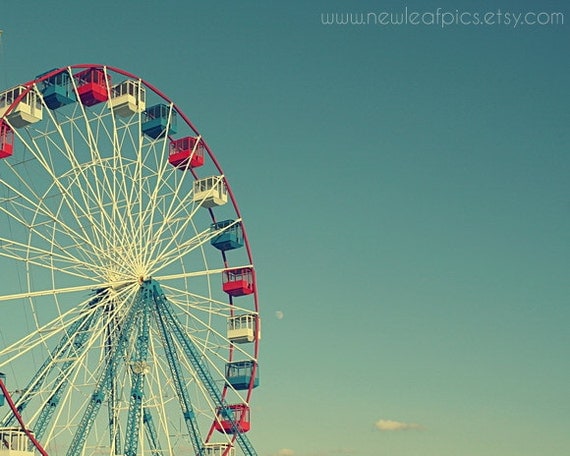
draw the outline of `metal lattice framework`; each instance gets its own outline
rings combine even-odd
[[[103,65],[77,65],[50,71],[0,95],[0,265],[5,273],[0,299],[3,315],[0,370],[6,373],[19,412],[49,454],[170,455],[189,454],[219,456],[256,453],[247,436],[251,396],[258,383],[257,361],[260,335],[259,308],[252,255],[243,220],[231,187],[210,147],[180,108],[152,85],[128,72]],[[8,412],[0,421],[0,429],[16,425],[14,416]]]

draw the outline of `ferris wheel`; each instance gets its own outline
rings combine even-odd
[[[86,64],[54,69],[0,94],[0,267],[4,275],[0,292],[0,367],[18,413],[48,454],[73,456],[101,454],[133,456],[147,454],[152,456],[190,454],[205,456],[257,455],[246,433],[250,428],[250,403],[253,390],[259,385],[258,362],[260,323],[254,265],[245,227],[232,189],[211,149],[182,110],[153,85],[124,70],[107,66]],[[0,409],[0,451],[33,451],[22,435],[13,413]]]

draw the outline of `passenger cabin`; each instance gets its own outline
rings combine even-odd
[[[18,427],[4,427],[0,429],[0,456],[34,456],[33,445],[25,431]]]
[[[228,196],[226,187],[222,176],[211,176],[194,181],[193,190],[193,196],[192,200],[199,203],[204,207],[209,208],[226,204],[228,201]]]
[[[254,292],[254,282],[253,269],[249,266],[244,268],[240,268],[225,270],[222,274],[222,281],[223,291],[231,296],[236,297],[251,294]]]
[[[77,101],[70,75],[67,71],[62,71],[41,81],[38,85],[42,94],[45,104],[49,109],[54,110],[63,106],[73,103]]]
[[[8,124],[3,121],[5,120],[0,120],[0,158],[5,158],[12,155],[13,151],[14,137],[13,131],[10,128]]]
[[[228,434],[244,433],[250,430],[250,408],[245,404],[236,404],[217,408],[217,417],[214,423],[215,430]]]
[[[226,443],[215,443],[211,442],[209,443],[205,443],[200,454],[202,456],[235,456],[235,448],[230,445],[232,444]]]
[[[110,87],[111,81],[111,77],[105,74],[104,70],[101,68],[89,68],[74,75],[75,80],[76,78],[77,91],[83,105],[87,106],[91,106],[108,100],[108,84]]]
[[[230,220],[219,221],[211,225],[211,231],[218,233],[214,235],[210,241],[211,245],[218,249],[218,250],[225,251],[231,250],[243,247],[244,243],[243,230],[241,223]]]
[[[13,127],[20,128],[39,121],[43,119],[43,108],[40,94],[32,88],[28,88],[24,86],[18,86],[1,93],[0,94],[0,117],[5,117]],[[14,105],[12,110],[8,113],[8,109]],[[16,100],[20,100],[15,105]]]
[[[256,314],[240,314],[228,318],[227,325],[227,338],[233,343],[250,343],[254,341],[256,336],[256,329],[259,319]]]
[[[176,111],[166,104],[158,104],[144,110],[143,115],[142,129],[143,133],[152,138],[156,139],[165,135],[174,135],[177,131],[177,115]]]
[[[145,96],[146,98],[146,92],[140,80],[126,80],[114,86],[111,91],[111,98],[109,103],[111,108],[115,114],[121,117],[127,117],[144,111],[146,107]]]
[[[231,362],[226,364],[225,376],[227,384],[232,386],[235,390],[248,390],[253,378],[252,388],[259,386],[259,380],[258,367],[256,361],[239,361],[237,362]]]
[[[195,137],[188,136],[170,142],[169,159],[169,163],[174,166],[184,170],[191,168],[195,168],[203,165],[205,158],[205,147],[199,137]]]

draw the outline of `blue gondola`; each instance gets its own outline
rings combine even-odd
[[[220,232],[211,239],[210,243],[216,248],[222,251],[226,251],[243,247],[244,244],[243,231],[241,223],[237,223],[233,220],[224,220],[224,221],[213,223],[211,226],[211,230]]]
[[[144,134],[154,139],[161,137],[166,133],[168,135],[174,135],[177,131],[177,113],[166,104],[159,104],[148,108],[143,113],[143,117],[142,130]]]
[[[227,363],[225,373],[227,383],[237,390],[243,390],[248,389],[255,369],[255,375],[253,379],[253,388],[257,387],[259,384],[259,370],[256,361],[239,361],[235,362]]]
[[[69,73],[66,71],[62,71],[45,79],[38,84],[43,97],[44,101],[48,108],[53,110],[68,104],[74,103],[77,99],[73,87]]]

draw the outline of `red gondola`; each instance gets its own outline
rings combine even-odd
[[[229,434],[232,434],[237,432],[244,433],[250,430],[250,420],[249,416],[250,410],[246,404],[236,404],[232,405],[229,405],[225,407],[219,407],[217,410],[217,418],[215,421],[214,426],[217,431]],[[229,419],[231,415],[233,419]]]
[[[175,140],[170,143],[169,160],[170,164],[181,169],[195,168],[204,165],[205,148],[199,137],[193,137],[189,136]]]
[[[249,266],[244,268],[240,268],[223,271],[222,277],[223,287],[223,291],[234,297],[242,296],[252,294],[254,290],[254,285],[253,270]]]
[[[77,91],[83,104],[87,106],[92,106],[107,100],[108,98],[108,92],[107,85],[111,83],[111,77],[107,76],[102,68],[89,68],[74,75],[77,81]]]
[[[12,155],[13,151],[13,147],[14,137],[13,132],[7,124],[2,120],[0,120],[0,158],[5,158]]]

